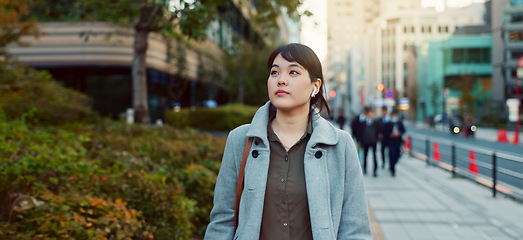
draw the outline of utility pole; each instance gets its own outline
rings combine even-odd
[[[518,61],[518,65],[516,77],[516,98],[518,102],[517,118],[516,122],[516,126],[514,136],[514,144],[518,144],[519,142],[519,132],[520,122],[520,118],[521,110],[520,112],[521,107],[520,90],[519,79],[523,77],[523,57],[520,57]]]

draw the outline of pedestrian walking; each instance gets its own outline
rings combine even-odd
[[[337,123],[338,123],[340,129],[343,129],[344,125],[345,125],[346,119],[344,115],[344,111],[342,109],[339,113],[339,115],[337,119]]]
[[[385,129],[385,133],[389,138],[389,153],[390,171],[392,176],[395,176],[396,172],[395,167],[399,159],[401,151],[401,147],[403,143],[403,135],[406,131],[403,122],[399,118],[398,114],[398,110],[393,110],[391,113],[391,121],[386,124]]]
[[[216,183],[213,207],[210,214],[210,221],[204,239],[372,239],[365,190],[355,145],[349,133],[333,126],[328,120],[320,116],[319,111],[323,108],[329,111],[324,95],[324,80],[320,61],[312,50],[305,45],[293,43],[278,47],[270,56],[267,63],[270,74],[267,82],[269,101],[257,111],[250,124],[241,126],[231,131],[227,139],[221,166]],[[247,153],[243,162],[241,152]]]
[[[361,141],[362,131],[361,133],[362,128],[366,123],[367,119],[367,115],[370,110],[370,107],[365,106],[362,110],[360,114],[352,119],[351,124],[351,129],[352,135],[354,138],[358,146],[361,146]]]
[[[390,117],[388,113],[388,109],[387,106],[383,106],[382,109],[382,115],[380,119],[378,120],[379,124],[380,131],[379,135],[380,149],[382,160],[382,169],[386,168],[385,167],[386,159],[386,150],[384,149],[388,149],[388,141],[389,137],[384,133],[385,131],[385,127],[386,123],[390,122]]]
[[[366,122],[361,126],[361,144],[363,151],[363,173],[366,174],[367,172],[367,162],[369,149],[372,151],[374,167],[373,165],[373,176],[377,178],[377,170],[378,166],[376,152],[376,148],[378,140],[380,129],[379,122],[374,119],[374,113],[372,109],[367,110],[367,115]]]

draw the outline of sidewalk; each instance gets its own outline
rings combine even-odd
[[[523,203],[507,198],[500,194],[494,199],[490,189],[466,179],[458,178],[452,178],[450,173],[440,168],[427,166],[423,161],[403,154],[398,164],[396,177],[391,177],[387,169],[381,169],[381,163],[377,179],[369,175],[364,175],[369,204],[371,209],[384,237],[380,238],[375,235],[375,239],[400,240],[455,240],[475,240],[482,239],[503,240],[508,239],[512,240],[523,239]]]

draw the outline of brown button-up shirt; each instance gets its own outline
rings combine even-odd
[[[312,125],[310,120],[305,133],[297,143],[293,146],[287,152],[277,136],[274,132],[269,121],[268,132],[268,136],[270,147],[270,159],[263,213],[260,235],[260,239],[265,240],[284,240],[297,239],[302,240],[313,239],[312,234],[306,188],[304,169],[304,157],[307,143],[312,132]]]

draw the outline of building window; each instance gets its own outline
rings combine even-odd
[[[453,64],[476,63],[490,63],[491,59],[490,53],[490,49],[488,48],[455,48],[457,49],[452,49],[452,54],[451,58]]]
[[[471,63],[477,63],[481,62],[481,49],[477,48],[470,48],[472,49],[468,49],[468,58]]]
[[[464,49],[452,49],[452,63],[458,64],[460,63],[464,63],[465,54],[463,53],[465,52]]]
[[[517,51],[512,51],[511,56],[512,59],[519,59],[519,58],[523,57],[523,51],[521,50],[515,50]]]
[[[523,0],[510,0],[510,5],[513,6],[523,6]]]
[[[509,32],[509,41],[512,42],[519,42],[523,41],[523,31],[511,31],[513,32]]]
[[[515,13],[511,14],[510,19],[510,23],[522,23],[523,21],[523,13],[521,12],[517,12],[519,13]]]

